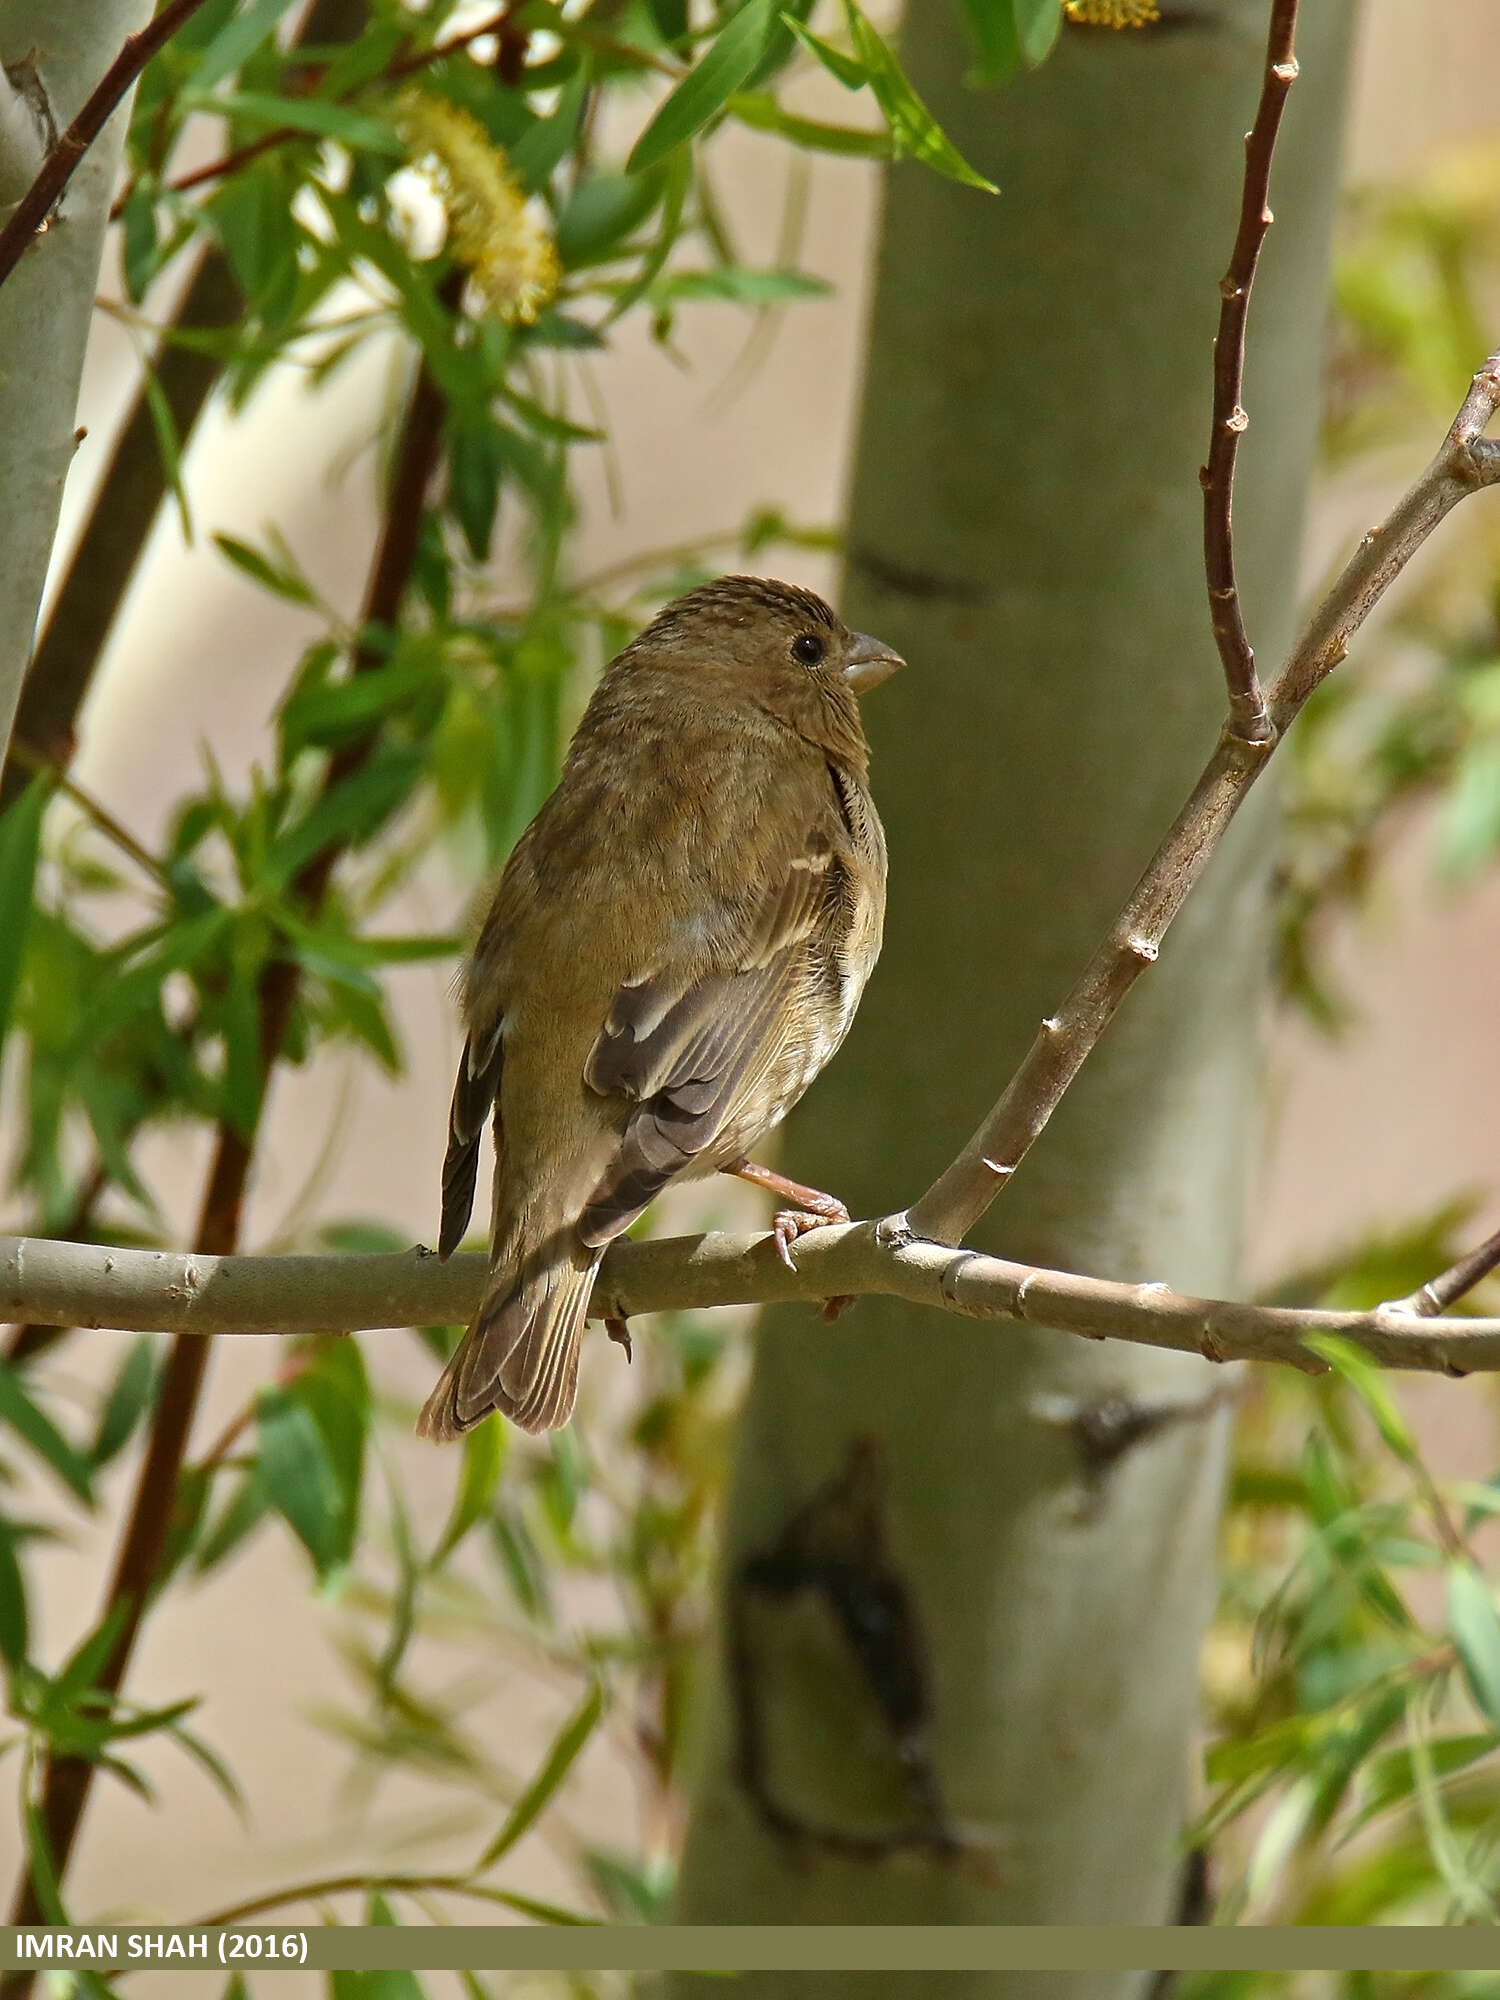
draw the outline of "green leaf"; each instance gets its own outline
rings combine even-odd
[[[617,295],[608,315],[607,323],[618,319],[648,293],[665,266],[676,244],[688,192],[692,183],[692,160],[689,152],[675,152],[666,165],[658,231],[635,276]]]
[[[596,1727],[603,1713],[603,1688],[597,1681],[592,1684],[584,1701],[559,1731],[538,1774],[512,1808],[500,1830],[481,1856],[474,1872],[481,1875],[502,1858],[528,1830],[552,1798]]]
[[[358,846],[378,833],[409,797],[424,773],[424,753],[420,746],[389,744],[382,746],[366,763],[316,799],[303,819],[278,838],[273,849],[273,868],[276,879],[287,882],[327,846]]]
[[[537,193],[545,187],[552,174],[574,145],[590,81],[589,65],[585,62],[580,64],[561,92],[556,106],[550,116],[537,122],[508,149],[511,165],[528,193]]]
[[[720,300],[756,307],[769,306],[807,298],[826,296],[832,289],[823,279],[793,270],[758,270],[727,266],[718,269],[669,273],[655,289],[655,296],[680,300]]]
[[[1446,873],[1461,878],[1472,874],[1492,859],[1500,845],[1500,737],[1480,737],[1465,747],[1457,759],[1452,789],[1442,805],[1439,820],[1439,863]]]
[[[317,605],[317,596],[310,585],[291,562],[277,563],[249,545],[227,534],[215,533],[212,537],[213,542],[231,563],[271,593],[293,603],[306,606]]]
[[[339,1511],[332,1538],[335,1561],[348,1561],[357,1535],[362,1489],[365,1441],[370,1411],[369,1386],[358,1342],[351,1338],[323,1338],[317,1341],[315,1357],[292,1386],[292,1394],[310,1410],[322,1435],[339,1494]]]
[[[368,669],[336,681],[313,674],[300,678],[278,714],[286,763],[306,747],[331,748],[365,734],[377,723],[423,696],[440,695],[443,684],[442,666],[429,659],[394,663]]]
[[[1408,1466],[1419,1463],[1415,1443],[1381,1369],[1356,1345],[1338,1336],[1308,1335],[1303,1338],[1302,1345],[1329,1363],[1354,1392],[1368,1411],[1388,1448]]]
[[[495,527],[501,484],[508,460],[498,433],[492,424],[458,427],[450,440],[447,500],[476,562],[487,561]]]
[[[214,85],[240,69],[247,58],[269,39],[281,17],[288,11],[292,0],[250,0],[250,4],[234,15],[193,64],[191,75],[194,92],[200,94],[211,91]]]
[[[4,1043],[19,987],[32,908],[42,819],[50,793],[48,781],[39,774],[0,817],[0,938],[5,942],[0,954],[0,1050]]]
[[[127,296],[133,304],[139,304],[157,269],[157,212],[155,195],[149,187],[137,184],[127,197],[122,214],[122,269]]]
[[[730,97],[747,82],[763,56],[772,28],[774,0],[750,0],[735,13],[691,71],[665,99],[635,145],[627,162],[627,173],[638,174],[658,162],[688,140],[724,108]]]
[[[1022,47],[1013,0],[962,0],[964,18],[976,60],[974,67],[965,80],[971,87],[997,84],[1017,71],[1024,65]]]
[[[1062,24],[1062,0],[1012,0],[1016,29],[1021,52],[1027,66],[1036,67],[1046,60],[1056,43]]]
[[[1483,1716],[1500,1731],[1500,1622],[1490,1587],[1469,1562],[1461,1561],[1450,1565],[1448,1601],[1449,1627],[1473,1697]]]
[[[92,1468],[87,1459],[74,1449],[27,1394],[11,1364],[0,1362],[0,1422],[7,1424],[25,1441],[71,1492],[88,1506],[93,1505]]]
[[[859,90],[870,82],[870,73],[865,64],[842,52],[814,33],[793,15],[783,12],[780,18],[782,22],[825,69],[848,90]]]
[[[1371,1761],[1365,1771],[1358,1814],[1348,1831],[1352,1832],[1381,1813],[1411,1798],[1417,1781],[1409,1748],[1389,1750]],[[1428,1748],[1434,1775],[1440,1779],[1466,1768],[1496,1751],[1496,1739],[1492,1731],[1436,1739]]]
[[[648,9],[654,26],[663,43],[669,48],[686,38],[689,29],[688,0],[648,0]]]
[[[266,1515],[269,1505],[264,1485],[257,1467],[252,1467],[243,1477],[216,1519],[207,1529],[195,1553],[193,1567],[195,1574],[204,1574],[226,1558],[255,1528]]]
[[[186,491],[182,478],[181,446],[172,412],[155,367],[148,363],[143,366],[142,381],[158,451],[178,513],[184,541],[191,545],[194,539],[193,522]]]
[[[6,1529],[0,1529],[0,1653],[11,1667],[19,1666],[26,1656],[28,1640],[28,1613],[24,1579],[17,1556],[14,1536]]]
[[[154,1385],[156,1344],[150,1335],[142,1335],[132,1343],[117,1374],[101,1413],[90,1457],[96,1469],[112,1460],[129,1440],[151,1400]]]
[[[899,154],[908,154],[950,179],[995,194],[997,186],[972,169],[950,142],[906,78],[894,52],[873,27],[854,0],[842,0],[855,53],[868,74],[870,86],[885,115]]]
[[[875,130],[830,124],[803,118],[787,112],[770,96],[740,92],[730,100],[729,111],[741,122],[754,129],[773,132],[804,149],[861,157],[890,158],[895,150],[888,130]]]
[[[462,1467],[449,1519],[430,1558],[432,1568],[441,1564],[487,1510],[494,1495],[505,1460],[509,1434],[504,1424],[483,1423],[475,1427],[464,1440]]]
[[[40,1807],[27,1803],[23,1810],[30,1883],[43,1919],[49,1925],[66,1926],[70,1919],[62,1900],[59,1880],[52,1853],[46,1824]]]
[[[642,225],[660,203],[664,186],[661,175],[619,176],[598,173],[586,179],[572,191],[558,219],[555,247],[566,269],[573,270],[611,254],[622,254],[622,247],[633,232]]]
[[[257,1402],[261,1476],[269,1503],[288,1522],[311,1556],[320,1577],[325,1576],[340,1559],[345,1547],[343,1495],[324,1435],[306,1404],[283,1388],[262,1388]]]
[[[290,98],[255,92],[235,92],[213,97],[195,90],[183,93],[183,103],[195,109],[220,113],[272,127],[285,126],[302,133],[335,140],[358,152],[398,158],[404,152],[403,143],[392,127],[372,117],[313,96]]]

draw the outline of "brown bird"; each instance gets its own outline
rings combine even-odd
[[[490,1273],[482,1303],[419,1418],[421,1434],[451,1440],[497,1409],[531,1432],[565,1424],[575,1403],[579,1345],[595,1274],[606,1248],[669,1182],[726,1170],[772,1188],[800,1204],[776,1218],[781,1254],[802,1230],[848,1216],[840,1203],[748,1163],[746,1153],[796,1102],[843,1041],[881,944],[886,868],[885,839],[867,787],[868,752],[856,698],[904,663],[887,645],[848,630],[822,599],[798,587],[750,577],[727,577],[680,597],[610,664],[575,733],[560,782],[514,848],[465,971],[462,1007],[468,1035],[452,1101],[438,1254],[449,1257],[469,1226],[483,1125],[493,1106],[495,1150]]]

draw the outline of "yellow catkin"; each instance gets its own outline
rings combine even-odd
[[[532,324],[557,292],[561,272],[554,244],[531,210],[503,152],[474,117],[446,100],[417,90],[407,90],[397,103],[398,128],[415,164],[429,176],[447,215],[449,251],[470,273],[483,308],[512,323]]]
[[[1155,0],[1064,0],[1064,13],[1067,19],[1079,25],[1117,29],[1142,27],[1159,19],[1159,9]]]

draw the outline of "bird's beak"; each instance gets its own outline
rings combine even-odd
[[[906,664],[903,658],[883,642],[866,634],[855,634],[853,646],[848,655],[843,674],[846,684],[858,695],[862,695],[877,686]]]

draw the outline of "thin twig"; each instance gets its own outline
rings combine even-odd
[[[810,1231],[795,1246],[796,1269],[786,1267],[771,1235],[718,1235],[616,1242],[602,1264],[589,1310],[595,1319],[756,1303],[817,1302],[834,1295],[889,1296],[975,1320],[1011,1322],[1201,1354],[1214,1361],[1272,1361],[1320,1373],[1324,1364],[1302,1344],[1308,1334],[1339,1335],[1385,1366],[1451,1374],[1500,1371],[1500,1318],[1424,1318],[1387,1305],[1368,1312],[1265,1306],[1179,1294],[1164,1284],[1125,1283],[1041,1268],[915,1238],[900,1215]],[[487,1259],[472,1253],[441,1261],[427,1251],[369,1255],[210,1256],[54,1243],[46,1239],[0,1238],[0,1314],[124,1330],[169,1330],[202,1348],[205,1336],[334,1333],[465,1322],[483,1290]]]
[[[1253,127],[1245,138],[1245,166],[1239,227],[1227,271],[1220,283],[1220,320],[1214,348],[1213,409],[1208,463],[1199,470],[1204,499],[1204,558],[1212,625],[1228,688],[1230,732],[1254,743],[1270,739],[1272,726],[1244,624],[1237,583],[1232,524],[1232,501],[1238,446],[1249,420],[1241,402],[1248,312],[1259,253],[1273,218],[1268,203],[1270,172],[1284,105],[1299,71],[1293,51],[1299,0],[1272,0],[1263,89]]]
[[[362,93],[407,79],[479,39],[504,27],[509,13],[509,4],[444,42],[394,58],[384,70],[329,102],[343,105]],[[318,140],[305,127],[281,126],[161,185],[163,192],[183,193],[226,177],[281,146],[299,140]],[[118,220],[139,183],[133,178],[122,190],[110,209],[110,221]],[[313,94],[327,70],[313,71],[305,84],[287,94],[300,97]]]
[[[68,798],[92,824],[159,885],[170,883],[166,869],[104,805],[69,776],[64,764],[15,732],[12,736],[7,754],[33,774],[46,774],[59,792]]]
[[[145,28],[127,37],[117,57],[47,157],[33,182],[0,233],[0,285],[3,285],[52,212],[81,161],[146,65],[182,25],[204,4],[204,0],[171,0]]]
[[[1370,530],[1300,634],[1270,691],[1271,740],[1253,742],[1226,729],[1192,793],[1097,951],[1057,1013],[1047,1018],[1001,1096],[961,1154],[908,1212],[910,1225],[919,1235],[943,1242],[960,1242],[1002,1190],[1046,1124],[1138,976],[1155,961],[1167,930],[1214,854],[1232,818],[1260,774],[1274,746],[1315,689],[1345,657],[1350,639],[1426,538],[1464,497],[1500,481],[1500,445],[1481,436],[1500,404],[1500,351],[1474,376],[1470,391],[1436,458],[1383,522]]]
[[[1425,1318],[1435,1317],[1445,1312],[1500,1265],[1500,1229],[1443,1272],[1403,1299],[1389,1302],[1383,1309],[1392,1312],[1402,1312]]]

